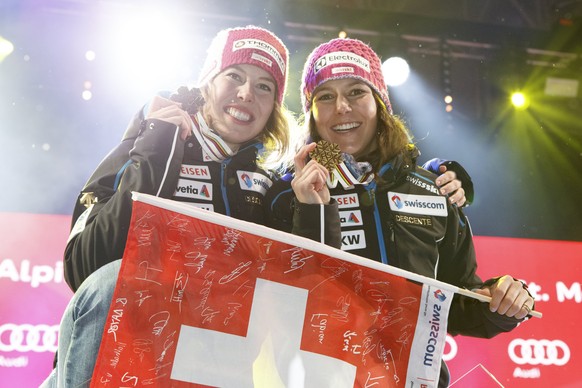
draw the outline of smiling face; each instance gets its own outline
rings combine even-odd
[[[338,144],[342,152],[351,154],[356,158],[364,157],[377,148],[376,136],[378,121],[378,112],[372,89],[364,82],[350,78],[331,80],[326,82],[317,88],[313,95],[312,114],[319,136],[326,141]]]
[[[229,146],[234,151],[238,150],[240,145],[260,135],[264,129],[273,111],[276,93],[276,83],[268,72],[258,67],[246,64],[229,67],[215,77],[210,84],[207,99],[207,108],[205,112],[205,119]]]

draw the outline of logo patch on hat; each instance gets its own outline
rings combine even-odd
[[[269,67],[271,67],[273,66],[273,62],[267,58],[257,53],[252,53],[251,58],[255,60],[263,63]]]
[[[355,71],[353,67],[347,66],[343,66],[341,67],[337,67],[332,69],[332,74],[349,73],[355,73]]]
[[[233,42],[233,46],[232,51],[234,52],[243,49],[251,49],[258,50],[262,51],[274,59],[278,65],[281,72],[283,75],[285,72],[285,62],[276,48],[269,44],[261,40],[255,39],[241,39]],[[266,63],[264,60],[260,62]],[[269,66],[273,66],[270,63]]]
[[[349,52],[334,52],[323,55],[324,56],[317,60],[314,67],[316,72],[317,72],[328,66],[331,66],[341,64],[350,64],[358,67],[369,73],[371,72],[370,67],[369,61],[365,58],[359,55]]]

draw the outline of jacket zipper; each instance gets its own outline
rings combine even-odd
[[[230,207],[227,195],[227,191],[225,183],[226,181],[226,170],[227,166],[230,161],[230,159],[225,159],[221,164],[221,186],[222,196],[225,207],[225,213],[227,216],[231,216],[230,211]]]
[[[388,264],[389,262],[384,241],[382,230],[381,226],[382,226],[380,215],[376,199],[375,190],[376,186],[376,182],[374,180],[367,188],[368,194],[373,201],[374,205],[374,216],[378,245],[380,251],[381,261],[384,264]]]

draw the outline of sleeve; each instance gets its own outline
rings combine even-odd
[[[455,172],[458,178],[461,182],[462,186],[465,191],[466,202],[465,206],[470,205],[474,200],[474,186],[471,177],[465,169],[461,165],[461,164],[455,161],[449,161],[441,159],[435,158],[426,162],[422,167],[427,170],[432,172],[437,175],[441,175],[438,168],[442,165],[446,165],[447,169]]]
[[[64,252],[64,265],[65,279],[72,290],[76,290],[91,273],[106,264],[122,257],[125,246],[131,215],[132,204],[131,193],[135,191],[170,198],[177,184],[178,174],[171,172],[179,170],[183,154],[184,145],[179,136],[179,127],[159,120],[142,121],[140,112],[130,125],[123,141],[100,164],[81,193],[75,207],[71,232]],[[136,129],[137,124],[141,129]]]
[[[438,279],[465,289],[480,288],[484,283],[477,274],[477,264],[470,226],[466,217],[461,210],[453,206],[449,206],[449,216],[447,222],[446,236],[439,250],[439,255],[442,261],[439,265]],[[463,335],[484,338],[490,338],[500,333],[511,331],[522,321],[517,319],[489,311],[488,304],[472,298],[455,294],[449,315],[448,330],[451,335]]]
[[[290,184],[290,175],[288,177],[278,180],[268,192],[265,199],[266,205],[266,214],[267,226],[290,233],[311,239],[337,248],[341,248],[341,237],[339,211],[337,202],[332,198],[329,205],[309,204],[305,204],[301,203],[296,200]]]

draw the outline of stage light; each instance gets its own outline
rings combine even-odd
[[[400,57],[391,57],[385,61],[382,65],[382,71],[384,75],[387,86],[392,86],[392,87],[401,85],[406,82],[410,73],[410,69],[407,61]]]
[[[1,62],[8,56],[12,53],[14,49],[14,45],[8,40],[0,36],[0,62]]]
[[[447,104],[445,108],[445,110],[448,114],[449,113],[453,110],[453,106],[451,104]]]
[[[344,39],[346,38],[348,34],[347,33],[345,30],[340,30],[338,34],[338,37]]]
[[[85,57],[87,61],[91,61],[95,60],[96,56],[96,54],[95,52],[91,50],[87,50],[85,54]]]
[[[107,56],[103,53],[98,54],[103,58],[107,66],[112,66],[109,70],[111,75],[119,77],[119,84],[123,86],[124,92],[138,98],[154,93],[191,77],[190,73],[185,74],[184,64],[189,62],[186,58],[197,41],[179,29],[179,24],[175,22],[180,16],[169,10],[162,8],[151,8],[145,7],[138,12],[134,11],[126,13],[120,12],[114,16],[108,25],[109,42],[111,46],[107,47]]]
[[[511,96],[511,101],[513,105],[516,109],[526,109],[529,104],[529,102],[525,94],[521,92],[513,92]]]
[[[92,97],[92,92],[89,90],[84,90],[82,93],[82,99],[86,101],[90,100]]]
[[[451,104],[453,100],[452,96],[450,95],[446,95],[444,98],[444,102],[447,104]]]

